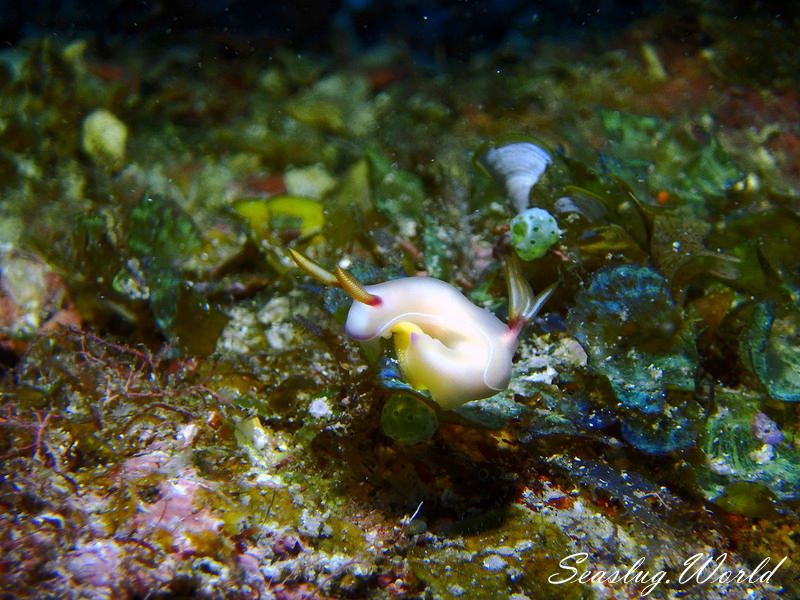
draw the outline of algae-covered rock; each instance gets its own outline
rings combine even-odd
[[[369,100],[369,90],[367,81],[363,78],[354,75],[336,74],[320,79],[311,89],[287,104],[286,110],[294,118],[319,130],[344,135],[360,136],[368,134],[377,125],[374,109]]]
[[[710,39],[709,54],[714,71],[724,78],[737,84],[751,86],[758,85],[766,87],[786,87],[794,85],[796,72],[800,65],[800,58],[797,54],[793,27],[787,27],[783,20],[769,11],[760,11],[758,5],[735,6],[726,4],[714,5],[709,2],[710,9],[702,13],[699,24],[703,32]],[[789,20],[796,23],[796,15]]]
[[[682,327],[679,309],[674,302],[665,279],[655,271],[647,267],[632,265],[622,265],[603,270],[595,274],[588,287],[577,295],[575,305],[569,315],[569,325],[589,356],[589,366],[595,371],[607,377],[620,401],[627,409],[640,411],[647,414],[660,414],[663,410],[667,389],[690,391],[694,388],[694,372],[697,366],[697,358],[692,335]]]
[[[650,415],[635,413],[628,415],[622,422],[622,437],[633,446],[650,454],[666,454],[693,446],[702,430],[705,412],[698,403],[685,395],[673,394],[670,398],[671,403],[665,406],[662,414]]]
[[[438,219],[432,215],[428,215],[425,220],[425,225],[422,234],[424,249],[424,262],[428,274],[439,279],[448,280],[451,266],[454,262],[454,250],[452,246],[452,236],[445,227],[440,224]]]
[[[3,352],[16,353],[24,349],[34,334],[47,335],[59,330],[63,326],[80,327],[81,320],[66,289],[65,282],[50,265],[37,256],[6,249],[0,247],[0,357]],[[6,360],[13,355],[8,354]]]
[[[99,164],[112,167],[119,167],[123,162],[125,157],[128,129],[125,123],[108,110],[98,109],[87,115],[82,124],[82,131],[81,142],[83,150],[91,157],[93,161]]]
[[[64,36],[29,33],[0,52],[0,244],[0,429],[0,520],[3,581],[16,597],[145,597],[154,590],[180,597],[343,598],[637,598],[646,591],[642,581],[548,583],[569,555],[579,573],[623,573],[636,562],[665,578],[647,597],[800,597],[794,563],[798,479],[797,320],[800,297],[796,92],[746,82],[759,63],[791,73],[796,57],[762,48],[727,55],[749,61],[736,88],[712,70],[728,64],[719,37],[750,26],[714,27],[711,41],[702,36],[708,3],[701,0],[680,35],[665,35],[685,9],[660,8],[610,37],[589,35],[589,46],[532,35],[559,23],[514,9],[513,29],[475,38],[460,26],[444,31],[448,11],[383,16],[364,3],[342,3],[325,36],[308,36],[318,18],[283,30],[280,17],[246,32],[234,8],[223,16],[224,35],[202,35],[203,10],[192,16],[192,31],[157,27],[171,12],[137,20],[144,37],[111,35],[59,48]],[[365,284],[422,271],[453,283],[477,304],[505,317],[507,302],[501,266],[510,241],[520,256],[536,261],[524,273],[535,290],[561,280],[544,313],[521,335],[508,390],[447,412],[404,382],[399,366],[382,357],[381,338],[364,345],[347,338],[340,323],[353,300],[339,288],[322,289],[288,262],[285,249],[294,247],[325,265],[340,264]],[[685,557],[724,553],[733,572],[754,567],[763,556],[790,557],[769,585],[713,581],[690,586],[675,583]],[[546,240],[507,223],[531,204],[552,212]],[[523,137],[487,144],[471,164],[470,151],[517,130],[551,141],[549,155]],[[48,326],[74,302],[82,317],[68,331]],[[790,41],[787,11],[766,29]],[[412,23],[413,42],[388,31]],[[425,40],[434,39],[436,55],[426,56]]]
[[[767,390],[770,396],[778,400],[790,402],[800,402],[800,315],[796,310],[780,311],[770,302],[765,302],[758,305],[752,313],[749,325],[740,344],[740,354],[744,362],[755,374]]]
[[[445,541],[438,543],[420,544],[409,552],[410,569],[427,584],[434,597],[493,598],[501,597],[575,600],[592,596],[591,591],[574,580],[561,584],[553,584],[547,580],[553,573],[559,573],[558,561],[570,552],[569,539],[559,528],[544,517],[533,513],[520,505],[512,504],[496,527],[479,527],[477,532],[449,544]],[[488,521],[492,515],[485,515],[483,520]]]
[[[47,278],[50,274],[47,265],[30,257],[16,255],[6,252],[0,252],[0,297],[6,296],[15,307],[13,311],[7,308],[3,311],[5,317],[13,317],[8,319],[9,323],[3,322],[2,326],[11,325],[10,329],[22,332],[33,332],[40,326],[47,293]]]
[[[698,359],[694,336],[682,321],[679,307],[674,302],[665,279],[651,268],[634,265],[621,265],[597,272],[587,288],[578,294],[575,304],[569,315],[569,327],[588,353],[590,369],[606,378],[620,403],[624,438],[639,449],[655,454],[666,453],[691,446],[696,438],[703,411],[695,402],[687,399],[686,394],[694,390]]]
[[[744,482],[764,487],[779,500],[795,500],[800,498],[800,452],[777,435],[766,436],[763,431],[764,414],[760,412],[762,396],[745,390],[722,388],[717,391],[717,411],[708,418],[704,431],[702,448],[707,462],[697,470],[700,487],[708,499],[715,500],[727,493],[729,501],[734,493],[725,491],[733,484]],[[730,510],[733,504],[729,502],[727,506]]]
[[[464,404],[456,408],[454,412],[466,419],[475,426],[490,429],[499,429],[506,425],[512,420],[530,412],[527,407],[514,401],[503,394],[498,394],[489,398]]]

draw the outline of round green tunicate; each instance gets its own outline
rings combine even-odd
[[[510,227],[511,231],[511,243],[519,257],[524,260],[533,260],[544,256],[553,244],[559,240],[561,232],[555,219],[550,213],[545,210],[537,208],[530,208],[525,210],[512,219]]]
[[[422,401],[409,394],[397,393],[392,395],[384,406],[381,417],[381,423],[383,431],[387,436],[399,442],[407,444],[414,444],[429,439],[435,432],[438,427],[438,420],[434,411]]]

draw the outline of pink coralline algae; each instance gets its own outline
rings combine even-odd
[[[202,489],[210,489],[210,485],[197,475],[193,468],[186,468],[176,476],[160,483],[158,500],[149,504],[143,503],[134,521],[134,531],[140,535],[151,535],[154,531],[162,529],[174,536],[173,545],[178,551],[191,551],[194,545],[189,537],[193,534],[201,534],[207,532],[217,532],[222,525],[222,521],[206,508],[199,508],[195,505],[197,492]]]

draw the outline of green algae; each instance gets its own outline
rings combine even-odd
[[[326,200],[324,212],[325,216],[325,226],[322,232],[325,238],[333,248],[344,248],[353,243],[357,231],[367,231],[375,219],[370,183],[369,166],[367,160],[360,160],[349,166],[342,176],[337,187]]]
[[[414,174],[400,168],[376,150],[369,150],[367,154],[370,167],[371,185],[373,192],[373,203],[378,212],[391,221],[396,223],[400,230],[413,235],[416,225],[422,218],[425,196],[421,180]]]
[[[425,220],[422,238],[424,246],[424,258],[426,271],[433,277],[446,280],[450,272],[454,254],[448,230],[432,215],[428,215]]]
[[[404,444],[415,444],[426,440],[433,436],[438,428],[438,421],[435,413],[429,406],[413,396],[396,392],[388,398],[383,407],[381,415],[381,426],[384,433],[392,439]]]
[[[728,389],[720,389],[717,393],[717,411],[708,418],[703,437],[703,449],[707,462],[698,472],[700,485],[705,495],[712,500],[722,497],[724,507],[731,510],[740,505],[742,514],[751,514],[756,511],[754,503],[744,504],[740,501],[734,502],[733,498],[740,495],[747,487],[740,484],[751,484],[751,490],[760,486],[780,500],[797,500],[800,481],[800,455],[794,447],[785,443],[769,444],[753,435],[754,420],[759,412],[760,398],[757,394]],[[761,507],[768,511],[772,511],[771,500]],[[759,492],[758,497],[764,497],[764,492]]]
[[[582,233],[577,243],[582,263],[589,267],[603,265],[607,256],[612,255],[623,257],[634,262],[638,262],[644,258],[644,252],[623,227],[615,224],[610,224],[587,228]]]
[[[800,337],[800,317],[795,310],[784,311],[780,314],[776,314],[776,309],[771,303],[760,303],[752,312],[749,325],[745,332],[740,345],[740,354],[747,367],[754,372],[771,397],[782,401],[795,402],[800,401]]]
[[[666,190],[701,212],[712,199],[724,197],[745,176],[712,134],[704,144],[674,124],[649,116],[638,115],[605,109],[600,111],[600,119],[609,139],[610,156],[604,159],[603,166],[607,172],[620,177],[638,189],[644,189],[640,182],[647,182],[647,195],[652,198],[660,191]]]
[[[622,408],[623,437],[637,448],[653,454],[667,453],[692,446],[695,442],[704,410],[686,395],[694,390],[698,357],[693,332],[681,323],[680,313],[672,297],[665,279],[652,269],[631,265],[623,265],[597,272],[587,289],[578,294],[575,305],[569,316],[570,329],[589,355],[589,366],[595,372],[607,378]]]
[[[720,508],[731,513],[746,516],[752,518],[774,518],[777,513],[775,506],[775,498],[766,486],[757,483],[743,482],[734,482],[726,486],[724,492],[714,499],[714,504]]]
[[[589,170],[584,163],[568,159],[561,177],[566,178],[564,191],[569,195],[557,201],[555,206],[560,212],[571,213],[581,218],[583,226],[565,230],[568,238],[577,238],[579,248],[582,241],[590,241],[591,254],[601,259],[603,250],[607,253],[616,251],[630,259],[643,258],[643,252],[647,247],[650,230],[651,216],[632,188],[621,178],[613,176],[609,180]],[[598,235],[595,231],[601,232],[599,243],[591,247],[592,238]],[[603,242],[603,238],[608,238],[610,243],[606,246]]]
[[[172,337],[186,352],[197,354],[209,354],[214,350],[217,339],[227,321],[226,317],[214,306],[188,286],[180,269],[181,263],[189,258],[200,246],[200,237],[192,221],[176,207],[163,198],[145,195],[139,205],[132,208],[127,226],[125,242],[128,256],[137,261],[140,266],[144,284],[149,291],[148,298],[154,319],[159,329],[165,334]],[[204,323],[199,329],[197,323]]]
[[[656,272],[646,267],[630,266],[619,266],[598,272],[587,289],[578,296],[576,304],[570,315],[570,323],[576,337],[583,345],[590,358],[590,367],[608,378],[616,394],[625,407],[648,414],[662,413],[667,389],[690,391],[694,388],[694,372],[697,360],[691,333],[681,330],[680,317],[665,280]]]
[[[199,246],[199,235],[191,219],[177,207],[164,198],[145,194],[140,203],[132,208],[127,226],[126,245],[130,254],[159,266],[173,266],[190,255]]]
[[[615,156],[621,159],[634,160],[645,160],[647,156],[653,153],[664,140],[668,131],[661,120],[652,116],[638,115],[614,110],[602,109],[599,114],[602,125],[608,136],[609,144]],[[633,166],[644,167],[647,163],[641,163]]]

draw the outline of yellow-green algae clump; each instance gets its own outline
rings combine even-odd
[[[128,136],[128,130],[125,124],[110,111],[103,109],[98,109],[87,115],[82,124],[82,148],[93,160],[99,164],[115,167],[121,166],[125,158],[126,145]]]

